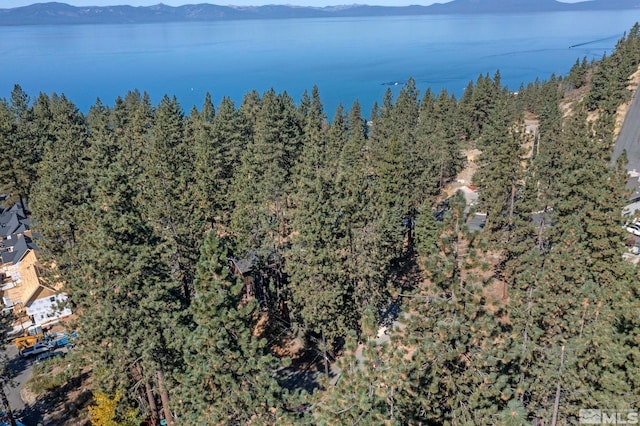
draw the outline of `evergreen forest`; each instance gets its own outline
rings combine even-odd
[[[107,106],[99,100],[84,114],[62,94],[27,95],[17,84],[9,99],[0,99],[1,183],[13,199],[27,199],[47,280],[62,285],[74,312],[79,344],[73,362],[90,369],[97,395],[115,406],[109,425],[167,424],[172,425],[576,425],[580,408],[639,409],[640,396],[640,291],[637,268],[622,258],[627,237],[621,212],[628,199],[624,156],[611,166],[618,107],[631,99],[630,78],[640,67],[640,26],[636,24],[617,44],[613,52],[597,61],[577,60],[569,74],[531,83],[514,92],[502,85],[499,71],[471,81],[459,99],[446,91],[421,93],[411,78],[394,97],[390,91],[367,113],[357,103],[325,112],[317,87],[296,99],[273,90],[247,93],[238,106],[226,96],[216,106],[208,94],[201,107],[185,112],[175,97],[165,96],[154,106],[145,92],[130,91]],[[470,204],[455,187],[460,173],[473,165],[478,201]],[[470,229],[470,219],[485,218],[479,229]]]

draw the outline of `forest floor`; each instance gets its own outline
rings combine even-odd
[[[463,155],[465,156],[466,160],[464,169],[456,175],[456,180],[446,185],[443,192],[446,194],[446,198],[452,197],[459,189],[472,184],[473,176],[477,170],[478,167],[476,161],[482,151],[472,148],[463,150]]]

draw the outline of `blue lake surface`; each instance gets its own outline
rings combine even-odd
[[[63,93],[84,112],[99,98],[108,105],[131,89],[147,91],[156,104],[164,94],[175,95],[186,112],[194,105],[200,107],[207,91],[211,93],[216,105],[223,96],[229,96],[239,104],[245,94],[253,89],[263,92],[272,87],[278,92],[287,91],[297,102],[304,91],[317,85],[325,108],[330,118],[340,102],[347,108],[358,98],[366,116],[375,101],[380,102],[388,87],[397,93],[408,78],[413,77],[422,91],[429,87],[438,92],[443,88],[460,96],[467,83],[480,75],[500,70],[502,81],[512,90],[537,78],[545,80],[552,74],[565,75],[578,58],[598,59],[614,48],[616,43],[640,18],[639,10],[604,12],[566,12],[507,15],[458,15],[272,20],[118,25],[27,26],[0,27],[0,98],[7,98],[16,82],[33,98],[40,92]]]

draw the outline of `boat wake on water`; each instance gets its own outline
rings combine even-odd
[[[570,49],[573,48],[579,47],[591,44],[604,41],[618,40],[623,35],[619,34],[618,34],[604,38],[589,41],[581,43],[576,44],[569,46]]]

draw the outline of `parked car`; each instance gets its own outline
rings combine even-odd
[[[36,355],[50,351],[54,347],[49,343],[39,342],[32,346],[21,351],[20,354],[23,357],[28,357]]]
[[[65,353],[61,351],[50,350],[50,351],[39,354],[36,358],[36,363],[39,363],[49,359],[65,355]]]
[[[636,236],[640,236],[640,224],[637,224],[633,223],[632,224],[628,224],[625,228],[627,232],[631,233]]]

